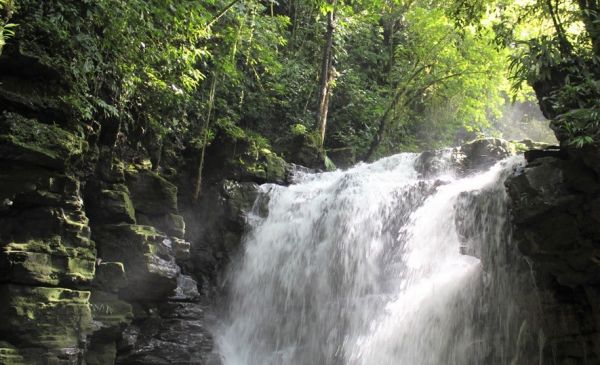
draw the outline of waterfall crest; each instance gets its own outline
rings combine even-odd
[[[263,185],[253,211],[248,214],[249,230],[244,241],[244,251],[231,270],[230,305],[225,325],[216,330],[218,347],[226,365],[299,364],[426,365],[457,364],[532,364],[540,362],[535,349],[541,337],[535,330],[535,320],[523,309],[535,302],[533,286],[526,263],[512,248],[503,180],[522,160],[517,156],[500,162],[486,171],[462,178],[453,170],[448,157],[442,153],[435,172],[418,171],[418,154],[399,154],[371,164],[361,164],[349,170],[314,174],[298,174],[292,186]]]

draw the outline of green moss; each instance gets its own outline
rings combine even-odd
[[[82,247],[65,247],[59,237],[48,241],[34,240],[22,243],[10,243],[3,247],[0,254],[3,264],[0,264],[4,277],[16,283],[44,285],[59,285],[68,286],[90,282],[93,278],[95,273],[95,263],[96,255],[93,249]]]
[[[234,171],[239,170],[241,179],[249,179],[260,182],[266,181],[275,182],[284,182],[287,164],[283,159],[266,147],[260,147],[251,140],[249,146],[249,148],[242,153],[237,160],[230,163],[234,166]]]
[[[159,215],[177,212],[177,187],[158,174],[154,172],[146,170],[142,170],[134,174],[129,174],[127,181],[127,186],[131,194],[131,200],[136,213],[141,213],[149,215]]]
[[[550,144],[543,142],[539,142],[533,141],[529,139],[522,139],[524,140],[516,141],[508,141],[509,144],[514,147],[516,153],[522,153],[531,150],[543,149],[547,148],[551,146]]]
[[[134,223],[136,222],[135,214],[135,210],[127,188],[125,185],[121,185],[118,190],[111,190],[105,189],[100,192],[99,196],[94,198],[93,209],[98,210],[93,213],[103,221]]]
[[[93,291],[90,300],[93,319],[102,323],[103,327],[115,327],[116,330],[130,324],[133,318],[132,308],[130,304],[118,299],[117,295],[102,291]]]
[[[120,291],[124,298],[143,299],[154,299],[164,297],[176,287],[176,279],[180,270],[172,257],[172,242],[168,241],[167,237],[158,232],[153,226],[118,224],[100,226],[96,228],[94,238],[98,246],[99,256],[103,261],[118,261],[123,263],[127,277],[127,287]]]
[[[334,171],[336,168],[335,164],[330,160],[328,156],[325,155],[324,158],[325,167],[326,171]]]
[[[509,144],[511,148],[513,154],[523,153],[529,150],[529,148],[524,144],[520,142],[513,141],[509,141]]]
[[[285,178],[286,165],[287,165],[285,161],[274,153],[264,155],[264,162],[267,180],[274,181],[283,181]]]
[[[3,158],[7,159],[55,168],[66,168],[70,160],[77,156],[81,156],[88,146],[85,140],[56,126],[41,123],[35,120],[26,118],[14,113],[4,112],[0,117],[0,148]]]
[[[114,364],[117,355],[116,344],[114,341],[106,343],[92,341],[91,345],[86,352],[85,359],[87,365],[99,365]]]
[[[123,263],[119,262],[101,262],[98,266],[94,280],[93,286],[107,292],[115,292],[127,285],[127,280]]]
[[[4,318],[0,323],[0,332],[11,333],[11,341],[20,347],[43,347],[49,349],[60,349],[77,347],[81,337],[90,331],[92,318],[89,304],[90,292],[58,288],[38,287],[11,285],[0,285],[0,318]]]
[[[24,358],[21,354],[19,350],[12,345],[4,341],[0,341],[0,364],[5,365],[26,365],[27,363]]]
[[[246,132],[241,128],[234,123],[231,119],[227,118],[219,118],[215,124],[218,129],[228,138],[235,140],[243,140],[247,138]]]

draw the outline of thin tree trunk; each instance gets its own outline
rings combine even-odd
[[[320,138],[320,145],[323,146],[327,124],[327,117],[329,105],[329,99],[331,92],[331,86],[334,79],[333,60],[333,40],[335,25],[335,6],[336,0],[328,0],[328,4],[332,6],[332,8],[327,14],[327,29],[325,37],[325,43],[323,55],[320,79],[320,88],[317,115],[316,120]]]
[[[567,38],[565,34],[564,30],[556,12],[558,10],[558,6],[555,12],[555,10],[551,0],[546,0],[546,4],[548,8],[559,42],[560,51],[565,55],[571,54],[572,47]]]
[[[368,151],[364,158],[365,161],[369,161],[373,156],[382,141],[384,137],[385,131],[387,127],[389,116],[390,113],[398,103],[400,99],[405,93],[398,90],[395,94],[393,99],[386,109],[383,115],[379,121],[378,129],[371,143]]]
[[[217,77],[213,73],[213,77],[209,94],[209,102],[207,115],[204,123],[202,132],[203,134],[203,138],[201,152],[198,165],[197,173],[195,181],[193,195],[192,200],[195,204],[198,200],[201,192],[202,182],[202,176],[205,158],[205,154],[208,141],[208,137],[209,133],[208,128],[209,128],[212,111],[214,104],[215,93]]]
[[[430,81],[423,86],[415,90],[411,93],[407,86],[402,88],[398,88],[391,102],[380,119],[379,122],[378,130],[371,143],[368,151],[364,158],[365,162],[371,159],[385,136],[385,132],[388,128],[388,125],[390,120],[389,115],[398,105],[402,100],[403,104],[400,107],[405,107],[410,101],[415,96],[426,91],[426,90],[434,85],[449,79],[462,76],[466,74],[472,74],[465,72],[457,72],[459,73],[454,73],[437,78]],[[426,66],[417,68],[409,80],[410,83]]]
[[[210,28],[224,15],[238,2],[242,0],[234,0],[231,2],[216,15],[213,17],[211,21],[207,24],[206,29]]]
[[[593,48],[594,53],[596,56],[600,56],[600,4],[595,0],[578,0],[578,4],[584,21],[585,26],[590,36]]]

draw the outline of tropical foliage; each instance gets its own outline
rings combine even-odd
[[[67,83],[60,97],[66,110],[84,125],[82,133],[99,133],[109,143],[116,143],[118,134],[126,135],[131,146],[148,149],[170,139],[204,148],[212,139],[223,121],[266,139],[274,149],[285,155],[290,142],[300,134],[313,138],[322,120],[323,95],[327,95],[324,149],[330,151],[349,150],[355,158],[373,158],[401,150],[426,148],[457,143],[493,130],[511,96],[521,98],[528,93],[527,83],[539,91],[541,82],[554,85],[547,95],[538,94],[560,133],[568,135],[568,144],[581,145],[595,140],[598,127],[598,87],[596,80],[599,49],[596,2],[583,1],[505,0],[490,1],[392,0],[284,0],[280,2],[256,0],[163,1],[149,0],[0,0],[0,50],[6,38],[12,36],[4,52],[19,52],[36,58],[42,63],[60,71]]]

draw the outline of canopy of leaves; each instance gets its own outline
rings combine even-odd
[[[335,74],[325,148],[330,151],[349,149],[358,158],[375,148],[377,156],[404,150],[428,148],[457,143],[494,128],[490,122],[499,118],[509,94],[509,55],[514,53],[512,68],[515,91],[521,82],[544,78],[556,64],[571,66],[576,58],[593,63],[594,44],[589,37],[577,37],[576,27],[587,24],[578,7],[566,0],[556,5],[563,31],[559,33],[543,14],[545,1],[520,6],[521,1],[362,0],[358,1],[284,0],[280,2],[256,0],[163,1],[153,0],[46,0],[16,0],[16,12],[11,21],[19,27],[9,28],[0,21],[0,41],[18,29],[5,51],[35,56],[42,63],[60,71],[68,86],[60,97],[70,115],[96,131],[110,124],[118,124],[118,130],[129,136],[129,143],[144,146],[168,139],[199,145],[209,144],[218,120],[228,120],[238,127],[266,137],[278,152],[285,154],[300,130],[309,135],[315,129],[319,76],[328,11],[336,12],[333,53]],[[12,8],[12,0],[0,0],[0,9]],[[572,103],[561,96],[555,103],[564,103],[570,111]],[[565,62],[565,44],[573,58]],[[522,24],[513,31],[510,24]],[[525,34],[537,32],[526,40]],[[596,107],[585,103],[583,109]]]

